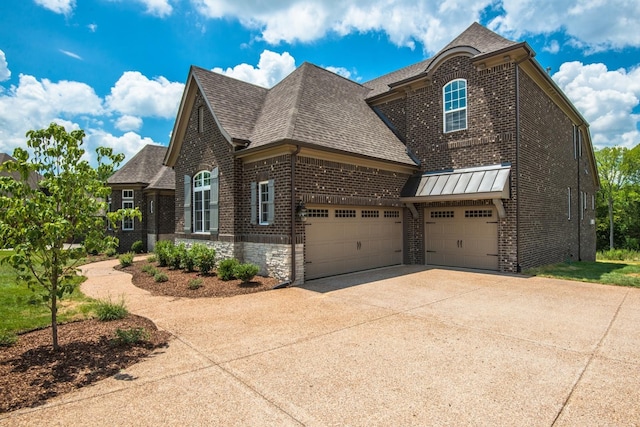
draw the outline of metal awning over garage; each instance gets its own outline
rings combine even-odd
[[[491,199],[498,208],[500,216],[503,216],[502,199],[508,199],[510,194],[509,187],[510,163],[502,164],[440,171],[428,172],[418,176],[414,176],[409,179],[402,190],[400,200],[408,204],[428,202]]]

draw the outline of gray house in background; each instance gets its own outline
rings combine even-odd
[[[175,172],[170,168],[162,164],[168,148],[162,146],[148,145],[144,147],[108,180],[112,193],[109,203],[109,211],[115,211],[122,208],[139,208],[142,214],[142,220],[125,220],[123,224],[118,224],[117,236],[120,240],[119,251],[124,252],[129,250],[135,241],[142,240],[145,250],[152,251],[158,240],[173,240],[175,227]]]
[[[39,174],[34,172],[29,177],[27,181],[30,187],[34,189],[38,187],[38,183],[43,177]],[[0,153],[0,165],[1,165],[8,161],[15,161],[15,158],[5,153]],[[4,171],[0,171],[0,176],[11,176],[16,180],[20,180],[20,176],[18,172],[9,173]]]

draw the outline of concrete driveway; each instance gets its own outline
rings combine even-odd
[[[58,398],[41,407],[0,415],[0,425],[307,425],[311,426],[466,425],[524,425],[539,426],[640,425],[640,289],[474,272],[403,266],[313,281],[302,287],[223,299],[182,299],[155,297],[131,285],[127,275],[111,270],[112,261],[89,265],[83,291],[96,297],[124,295],[131,312],[148,317],[175,336],[168,347],[115,377]]]

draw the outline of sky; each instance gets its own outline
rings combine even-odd
[[[25,132],[46,127],[54,120],[69,129],[84,129],[86,149],[92,154],[97,146],[110,146],[130,158],[145,144],[168,145],[190,65],[195,65],[270,88],[304,62],[310,62],[361,83],[432,56],[475,21],[511,40],[528,42],[537,54],[536,59],[589,121],[594,147],[619,146],[634,147],[640,140],[640,0],[141,0],[1,0],[0,5],[0,152],[12,153],[15,147],[26,147]]]

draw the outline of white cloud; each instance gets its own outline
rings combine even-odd
[[[171,119],[175,118],[184,87],[183,83],[172,82],[161,76],[151,80],[137,71],[129,71],[124,73],[112,88],[110,93],[105,100],[109,109],[122,114],[149,117],[157,117]]]
[[[143,137],[136,133],[132,132],[127,132],[121,136],[115,136],[112,134],[99,129],[97,130],[90,130],[86,132],[87,136],[85,140],[92,156],[92,161],[95,156],[95,148],[99,146],[113,148],[115,153],[121,153],[125,154],[125,162],[135,155],[142,147],[148,144],[160,145],[148,137]]]
[[[170,0],[133,0],[145,6],[148,14],[162,18],[166,17],[172,14],[173,8],[170,3]],[[129,0],[107,0],[113,2],[124,2]]]
[[[541,49],[552,54],[556,54],[560,51],[560,47],[558,41],[556,40],[551,40],[551,42],[546,46]]]
[[[264,87],[272,87],[289,74],[295,69],[295,59],[287,52],[280,54],[265,49],[261,54],[257,67],[244,63],[235,66],[235,67],[224,70],[219,67],[213,68],[212,71]]]
[[[347,69],[343,67],[326,66],[325,69],[348,79],[351,78],[351,72]]]
[[[609,70],[605,64],[584,64],[580,62],[569,62],[563,64],[553,78],[582,113],[589,123],[594,144],[599,147],[618,145],[629,147],[637,145],[640,141],[640,134],[637,128],[640,121],[640,114],[634,114],[633,110],[640,106],[640,65],[628,71],[624,69]]]
[[[0,49],[0,82],[5,81],[9,79],[11,75],[11,72],[8,67],[8,63],[5,56],[4,52]]]
[[[595,52],[610,49],[620,49],[631,46],[640,46],[640,32],[631,29],[640,27],[640,2],[633,0],[592,0],[588,1],[578,0],[560,0],[552,1],[526,0],[501,0],[505,14],[494,19],[490,26],[494,29],[518,38],[528,34],[551,33],[563,29],[571,39],[571,44],[581,48],[588,52]]]
[[[94,23],[90,23],[92,24],[87,25],[87,28],[91,31],[89,32],[95,33],[97,31],[98,25]]]
[[[140,117],[128,115],[123,115],[116,120],[114,124],[116,128],[122,131],[136,131],[140,129],[143,123],[143,121]]]
[[[71,13],[75,6],[76,0],[34,0],[36,4],[37,4],[56,13],[61,14],[67,15]]]
[[[77,54],[66,50],[60,49],[58,50],[65,55],[78,60],[82,60],[82,57]]]

